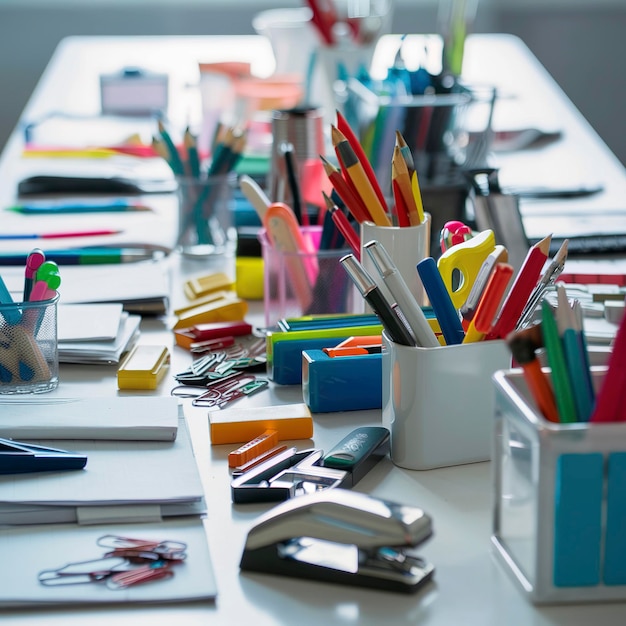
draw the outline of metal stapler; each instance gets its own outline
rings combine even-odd
[[[297,577],[399,592],[413,593],[434,577],[434,567],[413,553],[415,548],[432,536],[431,518],[419,508],[400,504],[343,489],[332,489],[306,495],[281,503],[262,516],[249,531],[240,563],[241,570]]]
[[[389,431],[382,427],[360,427],[352,432],[340,442],[326,456],[321,449],[310,449],[299,451],[294,447],[288,448],[246,472],[233,478],[231,488],[233,503],[270,502],[282,501],[294,497],[324,489],[341,487],[348,488],[353,486],[389,452]]]

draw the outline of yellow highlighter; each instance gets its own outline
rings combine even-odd
[[[437,266],[454,305],[458,310],[464,304],[475,280],[485,259],[495,248],[495,235],[491,229],[486,229],[467,241],[455,245],[448,249],[438,260]],[[455,279],[460,275],[459,281]]]

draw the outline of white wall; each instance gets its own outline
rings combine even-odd
[[[244,34],[253,32],[250,19],[259,10],[273,6],[298,6],[297,0],[156,0],[0,0],[0,86],[0,147],[4,144],[56,45],[64,36],[81,35]],[[623,104],[626,100],[626,84],[623,61],[626,57],[626,2],[622,0],[482,0],[475,28],[479,32],[506,32],[515,34],[523,39],[619,158],[626,164],[626,121]],[[436,0],[397,0],[392,32],[436,33]]]

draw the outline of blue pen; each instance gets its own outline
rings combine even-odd
[[[454,306],[436,264],[435,260],[430,256],[417,263],[417,270],[440,326],[444,338],[447,345],[454,345],[462,343],[465,334],[457,311]]]
[[[68,203],[32,204],[15,206],[5,209],[19,213],[26,214],[62,214],[106,212],[151,211],[150,207],[125,200],[111,200],[94,202]]]

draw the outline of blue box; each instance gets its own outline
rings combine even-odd
[[[313,413],[373,409],[382,408],[382,353],[348,356],[330,357],[322,350],[313,349],[302,351],[302,384],[304,401]]]

